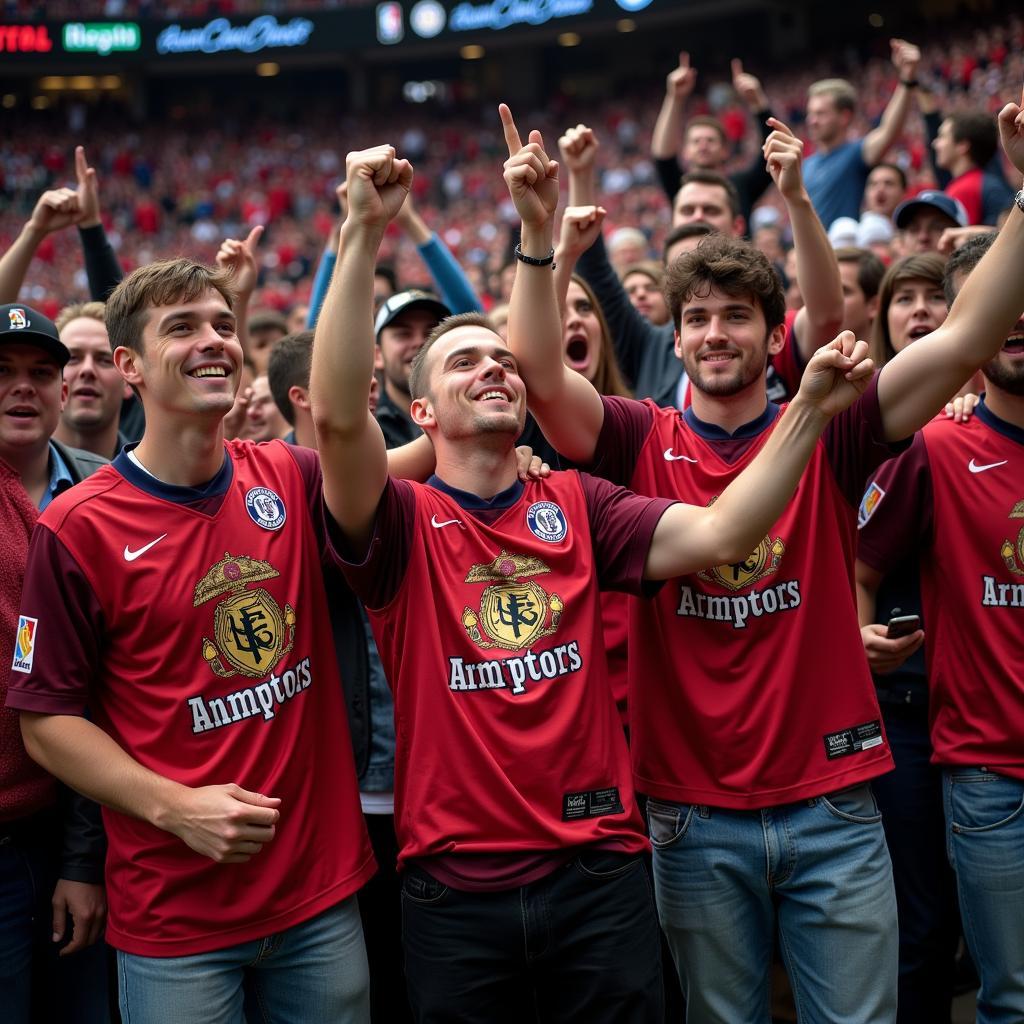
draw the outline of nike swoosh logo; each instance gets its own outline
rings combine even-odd
[[[126,544],[123,554],[126,561],[131,562],[135,560],[154,546],[167,536],[167,532],[138,549],[133,552]]]
[[[441,522],[438,521],[436,515],[433,515],[431,519],[431,525],[435,528],[439,529],[449,525],[457,524],[461,529],[465,529],[465,528],[459,519],[453,519]]]
[[[1007,464],[1008,460],[1004,460],[984,465],[977,465],[972,457],[969,463],[968,467],[971,473],[978,473]]]
[[[677,461],[684,460],[691,463],[697,463],[698,459],[683,455],[678,455],[674,454],[671,448],[668,448],[663,452],[665,461]]]

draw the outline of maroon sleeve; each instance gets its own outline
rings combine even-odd
[[[416,503],[415,490],[410,482],[389,477],[377,509],[373,534],[365,554],[353,550],[324,504],[323,515],[326,524],[328,557],[341,569],[352,589],[368,609],[382,608],[392,600],[400,587],[411,555],[413,532],[415,528]]]
[[[104,617],[98,600],[79,564],[48,527],[37,525],[31,538],[21,603],[21,614],[37,620],[30,672],[10,671],[7,707],[47,714],[81,715],[85,712],[100,662],[100,638],[105,634]]]
[[[643,402],[615,397],[601,396],[604,407],[604,419],[596,450],[595,462],[586,471],[614,483],[626,486],[632,478],[638,455],[652,428],[654,416],[652,409]]]
[[[279,441],[286,449],[298,468],[307,500],[307,504],[317,537],[321,557],[326,561],[326,532],[324,528],[324,517],[321,512],[322,500],[322,473],[319,455],[316,450]]]
[[[783,348],[771,357],[771,363],[786,389],[786,393],[791,396],[795,395],[799,389],[800,382],[805,366],[801,357],[795,334],[796,310],[788,310],[785,316],[785,324],[786,330]]]
[[[876,373],[862,396],[828,424],[822,438],[834,476],[843,494],[852,506],[858,507],[868,482],[884,462],[906,450],[910,445],[910,438],[890,443],[885,438],[878,395],[879,374]]]
[[[883,465],[869,487],[862,505],[858,538],[858,558],[873,569],[885,574],[906,558],[909,552],[916,551],[930,543],[933,529],[933,494],[927,448],[919,431],[914,437],[910,448],[897,458]]]
[[[627,489],[587,474],[579,474],[587,502],[590,526],[600,587],[605,590],[617,590],[632,594],[648,596],[657,589],[644,581],[643,574],[654,531],[665,510],[676,502],[670,499],[642,497]]]

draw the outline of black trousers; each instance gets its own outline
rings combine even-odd
[[[660,936],[650,885],[640,856],[588,849],[550,875],[519,888],[497,892],[464,892],[445,886],[417,867],[408,868],[403,878],[402,909],[406,972],[415,1021],[429,1024],[480,1022],[484,1024],[585,1021],[589,1024],[663,1024],[663,1005]]]
[[[899,923],[899,976],[897,1024],[949,1024],[955,975],[954,962],[960,930],[955,877],[947,858],[941,770],[929,763],[932,750],[928,730],[927,706],[881,704],[889,744],[896,764],[895,771],[872,780],[872,787],[883,816],[883,824],[892,861]]]

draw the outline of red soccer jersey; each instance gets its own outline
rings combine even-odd
[[[567,471],[527,486],[512,504],[485,520],[438,487],[392,481],[383,500],[374,541],[362,567],[342,563],[355,591],[366,601],[385,672],[394,691],[396,715],[395,819],[402,863],[411,858],[551,851],[597,843],[635,852],[647,846],[635,804],[627,748],[609,688],[602,642],[598,577],[640,589],[640,573],[653,530],[666,506],[592,480],[587,494],[579,474]],[[619,519],[614,543],[609,532],[590,525],[597,519]],[[592,508],[595,492],[603,496],[601,509]],[[379,587],[385,577],[397,578],[394,586]]]
[[[933,760],[939,764],[988,767],[1024,779],[1024,431],[998,419],[982,403],[968,424],[957,424],[943,417],[925,426],[911,450],[881,471],[875,481],[872,510],[861,532],[860,558],[883,572],[909,549],[921,549],[922,593],[927,631],[926,653],[928,669]]]
[[[108,940],[120,950],[147,956],[178,956],[204,952],[279,932],[309,918],[352,894],[373,872],[373,860],[361,813],[343,700],[322,583],[320,547],[310,508],[319,512],[319,469],[315,455],[273,444],[228,443],[223,470],[204,492],[160,485],[123,457],[55,500],[43,514],[33,538],[21,615],[36,622],[32,657],[12,675],[8,704],[23,710],[79,716],[88,706],[94,720],[142,765],[190,787],[230,782],[283,800],[276,836],[247,864],[219,864],[193,851],[175,835],[114,811],[104,810],[109,846],[107,866]]]
[[[857,502],[869,470],[890,450],[872,439],[882,435],[874,387],[861,402],[833,422],[819,444],[786,511],[748,560],[670,581],[651,604],[632,603],[629,664],[631,745],[637,789],[651,796],[674,801],[735,808],[759,808],[819,795],[872,777],[893,767],[858,629],[852,579]],[[604,454],[596,471],[615,479],[629,472],[632,489],[707,506],[754,459],[777,423],[778,409],[770,404],[763,417],[731,436],[687,413],[619,399],[605,399],[605,426],[597,449]]]

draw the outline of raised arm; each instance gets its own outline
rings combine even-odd
[[[482,305],[463,269],[440,237],[429,228],[415,207],[410,193],[395,219],[396,223],[415,245],[434,282],[443,301],[453,314],[481,310]]]
[[[39,246],[47,235],[76,223],[81,219],[79,199],[74,189],[62,188],[44,192],[37,202],[32,214],[15,240],[0,260],[0,303],[16,302],[30,264]]]
[[[1024,263],[1024,212],[1015,208],[990,249],[964,283],[944,323],[934,332],[897,354],[881,372],[878,391],[886,438],[894,441],[910,435],[926,423],[976,370],[995,357],[1024,308],[1024,277],[1019,270]],[[1004,152],[1019,172],[1024,175],[1024,109],[1016,103],[1008,103],[999,114],[999,130]]]
[[[81,218],[78,227],[90,297],[95,300],[105,301],[124,276],[124,272],[108,239],[102,223],[97,174],[94,168],[89,165],[83,147],[78,145],[75,150],[75,165]]]
[[[763,148],[767,169],[784,200],[789,215],[797,261],[797,279],[805,304],[795,318],[794,333],[802,363],[806,364],[817,349],[836,336],[842,326],[843,308],[842,284],[838,263],[826,233],[806,191],[802,176],[802,158],[803,144],[784,123],[773,117],[767,121],[773,128]]]
[[[917,73],[921,55],[918,46],[901,39],[890,40],[892,61],[898,73],[899,81],[877,127],[865,136],[862,145],[862,155],[865,165],[872,166],[879,161],[901,133],[912,102],[912,95],[917,83]]]
[[[679,56],[679,65],[667,75],[665,96],[658,114],[652,134],[651,155],[654,159],[676,158],[683,138],[682,126],[682,116],[686,101],[695,87],[697,75],[696,69],[690,66],[689,53],[683,50]]]
[[[316,270],[310,296],[309,309],[306,322],[307,329],[315,328],[332,277],[338,256],[340,229],[347,216],[347,182],[342,182],[335,189],[340,211],[338,221],[333,225]]]
[[[599,395],[585,378],[565,366],[562,356],[562,332],[552,267],[519,262],[513,287],[508,324],[508,343],[519,364],[520,373],[526,383],[530,408],[544,433],[558,451],[574,461],[590,461],[603,423],[603,405]],[[504,174],[509,193],[522,220],[521,252],[530,257],[545,258],[552,249],[553,219],[558,197],[557,164],[548,158],[539,132],[531,132],[528,144],[523,146],[507,105],[499,107],[509,152]],[[557,427],[555,435],[547,431],[549,423]]]
[[[257,225],[251,229],[249,234],[244,240],[232,239],[225,239],[218,252],[216,259],[218,266],[230,274],[235,292],[235,301],[233,310],[236,318],[236,332],[244,352],[248,355],[250,348],[250,342],[247,325],[250,300],[258,282],[258,264],[256,256],[256,248],[264,230],[263,226]]]
[[[579,272],[595,293],[608,324],[614,350],[620,367],[632,384],[636,384],[645,351],[657,343],[659,331],[639,314],[632,305],[609,259],[602,237],[598,233],[589,248],[579,255]],[[563,216],[569,215],[569,210],[595,206],[596,196],[593,168],[599,141],[591,128],[581,124],[568,130],[558,141],[563,165],[569,172],[569,206]]]
[[[373,274],[378,251],[388,223],[393,219],[409,191],[413,171],[408,161],[396,157],[394,147],[382,146],[347,155],[347,171],[349,215],[342,228],[338,261],[316,328],[311,368],[310,397],[322,466],[326,506],[355,548],[362,548],[370,539],[376,509],[387,480],[388,464],[383,434],[368,408],[367,396],[374,360],[373,303]]]
[[[731,483],[714,503],[707,507],[679,504],[669,508],[658,523],[646,563],[645,576],[650,579],[664,579],[690,573],[712,565],[740,562],[750,554],[780,516],[789,501],[825,427],[834,415],[848,407],[866,388],[874,368],[867,356],[867,342],[855,340],[851,332],[845,332],[814,354],[805,371],[798,394],[788,406],[768,441],[747,469]]]

